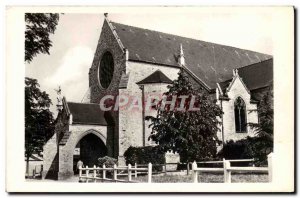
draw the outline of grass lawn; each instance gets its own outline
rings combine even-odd
[[[191,183],[193,182],[192,175],[153,175],[152,178],[152,183]],[[232,183],[253,183],[268,182],[268,175],[266,174],[232,174]],[[223,183],[224,179],[222,174],[202,173],[204,174],[199,175],[198,180],[198,182],[203,183]],[[147,176],[138,176],[138,178],[132,178],[133,180],[137,180],[141,182],[147,182]]]
[[[162,174],[158,175],[152,175],[152,183],[191,183],[193,182],[192,175],[188,175],[184,174],[180,175],[167,175]],[[232,179],[232,183],[255,183],[268,182],[268,175],[266,174],[232,174],[231,179]],[[202,173],[198,178],[198,182],[201,183],[223,183],[224,179],[223,174],[213,173]],[[134,181],[146,183],[147,181],[147,175],[139,175],[136,179],[133,175],[132,177],[133,182]],[[68,179],[63,181],[64,182],[78,182],[79,180],[78,175],[74,175],[74,176]],[[53,182],[56,180],[48,180],[30,179],[26,179],[26,181],[35,181],[46,182],[53,181]],[[119,176],[118,179],[125,180],[129,179],[128,178],[127,176],[122,176],[124,177]],[[113,181],[103,181],[99,180],[96,182],[101,182],[110,183]],[[91,179],[89,182],[93,182]]]

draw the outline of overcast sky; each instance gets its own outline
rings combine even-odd
[[[42,90],[46,91],[50,96],[55,106],[56,103],[56,92],[53,90],[60,85],[64,96],[70,101],[80,102],[88,89],[88,72],[91,65],[101,31],[104,18],[103,14],[72,14],[64,13],[60,18],[55,34],[51,38],[53,46],[50,50],[50,55],[39,54],[31,63],[26,65],[26,76],[38,79]],[[140,14],[109,14],[109,19],[115,22],[178,35],[197,39],[242,48],[272,55],[272,44],[271,19],[267,14],[249,13],[230,14],[228,13],[215,13],[209,14],[205,13],[177,14],[158,14],[156,13],[144,15]],[[55,110],[54,106],[50,109]]]

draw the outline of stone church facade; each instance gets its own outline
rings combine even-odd
[[[99,107],[100,100],[109,95],[118,96],[122,95],[133,96],[142,100],[149,95],[161,95],[166,91],[169,84],[177,78],[179,70],[183,69],[195,88],[203,88],[222,109],[224,113],[218,134],[219,140],[227,141],[231,139],[236,140],[255,135],[252,129],[246,126],[247,122],[258,123],[257,113],[253,110],[257,109],[257,104],[262,94],[273,87],[273,60],[272,56],[255,52],[182,37],[125,25],[109,21],[106,15],[93,61],[89,71],[89,91],[83,103],[68,102],[64,97],[56,122],[55,134],[44,147],[44,178],[51,177],[58,179],[64,179],[74,174],[76,164],[76,160],[84,158],[84,163],[88,165],[91,161],[95,162],[96,158],[106,155],[119,159],[119,163],[124,163],[124,153],[129,146],[150,146],[154,144],[151,140],[147,140],[152,130],[148,127],[150,123],[143,118],[149,115],[155,115],[156,111],[151,108],[147,111],[138,109],[133,110],[126,106],[115,111],[102,111]],[[88,150],[98,150],[100,154],[89,154]],[[95,145],[88,143],[95,140]]]

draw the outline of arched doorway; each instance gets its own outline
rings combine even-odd
[[[102,140],[96,135],[92,133],[90,133],[81,138],[80,140],[77,144],[74,151],[73,158],[73,169],[75,174],[79,173],[78,172],[77,167],[77,163],[80,159],[83,162],[84,166],[88,166],[91,167],[95,165],[97,166],[98,164],[98,159],[107,155],[107,150],[106,146]]]

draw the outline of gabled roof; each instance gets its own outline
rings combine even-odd
[[[159,70],[156,71],[144,79],[136,83],[139,84],[143,84],[160,83],[164,83],[171,84],[172,82],[172,80],[171,80],[164,74]]]
[[[99,104],[87,103],[81,103],[67,102],[67,105],[71,114],[72,114],[72,123],[75,124],[82,124],[101,125],[105,126],[108,124],[107,123],[104,117],[104,112],[100,109],[100,105]]]
[[[260,53],[228,46],[211,43],[194,39],[159,32],[111,22],[112,25],[125,48],[127,48],[129,52],[129,60],[134,61],[139,61],[175,67],[179,67],[178,63],[178,59],[180,44],[182,44],[185,58],[186,67],[201,80],[211,89],[213,89],[217,87],[216,83],[230,79],[232,76],[232,70],[271,59],[272,56]]]
[[[264,61],[244,67],[238,69],[238,75],[239,75],[243,82],[250,91],[257,89],[271,86],[273,83],[273,59],[269,59],[269,60]],[[233,78],[231,78],[227,80],[219,83],[220,87],[222,90],[224,94],[226,94],[226,90],[232,81]]]
[[[230,79],[219,83],[220,87],[222,90],[223,94],[226,94],[226,90],[229,85],[231,82],[233,78]]]
[[[238,69],[238,72],[243,81],[247,86],[249,90],[252,90],[265,87],[271,86],[273,83],[273,59],[270,59],[265,61],[250,65],[249,66]]]

